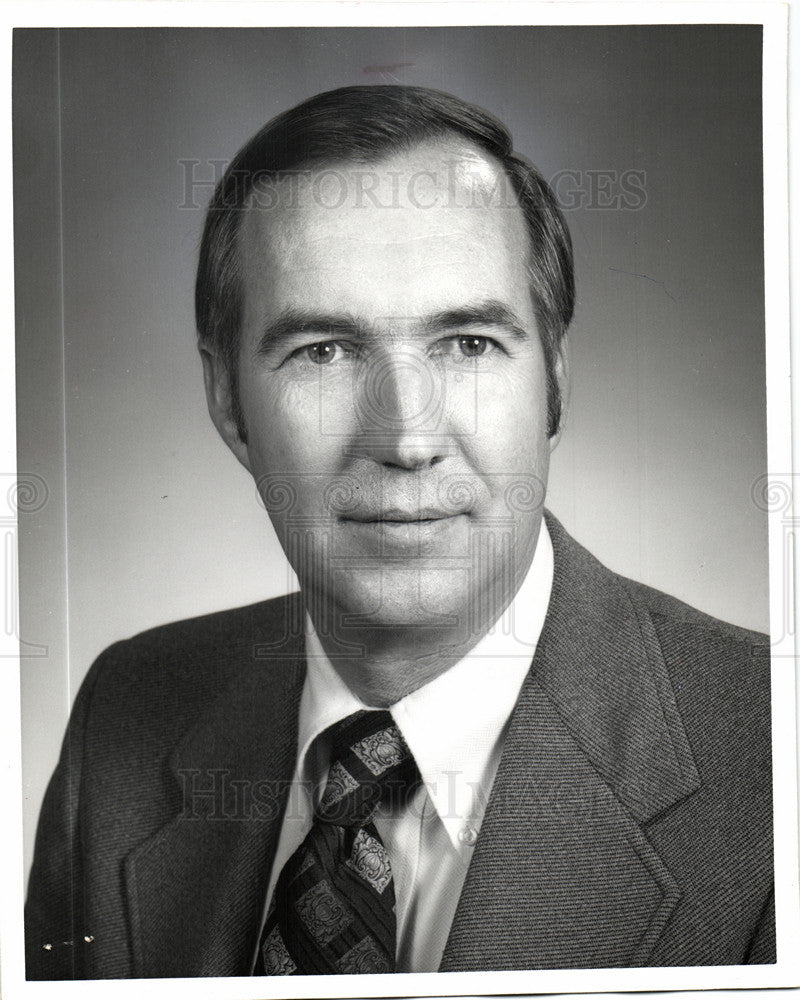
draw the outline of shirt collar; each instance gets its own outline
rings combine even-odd
[[[456,849],[466,825],[478,832],[497,768],[505,730],[536,649],[549,602],[553,578],[553,548],[546,525],[543,519],[534,557],[520,589],[502,616],[470,652],[451,668],[391,706],[390,712],[414,755],[427,791]],[[327,657],[309,617],[306,623],[307,674],[300,705],[297,774],[309,781],[320,778],[319,762],[307,756],[315,738],[330,726],[367,706],[348,688]]]

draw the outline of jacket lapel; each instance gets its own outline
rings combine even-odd
[[[243,667],[238,681],[213,703],[176,750],[170,763],[179,797],[174,818],[126,858],[125,867],[136,976],[247,975],[296,756],[297,720],[305,669],[302,641],[296,636],[278,647],[253,653],[253,642],[242,642]]]
[[[699,781],[649,613],[633,592],[570,539],[555,519],[547,517],[555,554],[555,575],[550,605],[535,657],[510,724],[502,758],[442,961],[441,970],[621,967],[644,965],[680,895],[676,884],[642,831],[641,825],[699,787]]]

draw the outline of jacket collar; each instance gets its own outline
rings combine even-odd
[[[699,787],[699,779],[652,619],[636,587],[610,571],[571,538],[555,518],[548,514],[556,567],[552,597],[532,673],[583,752],[639,824],[647,822]]]
[[[653,625],[646,608],[625,582],[608,571],[568,536],[556,519],[547,515],[555,556],[554,588],[539,645],[513,717],[487,811],[442,960],[441,970],[643,966],[680,895],[675,881],[642,831],[642,825],[697,789],[700,783]]]

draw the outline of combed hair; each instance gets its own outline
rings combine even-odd
[[[239,401],[237,371],[243,293],[238,253],[239,225],[250,195],[258,182],[275,182],[284,173],[345,162],[371,164],[428,141],[458,136],[498,160],[513,185],[527,224],[530,246],[528,269],[546,367],[548,386],[548,429],[551,436],[559,429],[561,402],[555,368],[558,351],[572,317],[574,305],[574,274],[570,234],[551,188],[535,167],[513,151],[511,136],[505,125],[484,110],[443,92],[412,86],[350,86],[318,94],[269,121],[242,147],[217,185],[208,209],[200,249],[195,295],[196,319],[200,343],[222,356],[231,382],[233,413],[241,438],[246,441],[246,428]]]

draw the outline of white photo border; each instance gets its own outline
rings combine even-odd
[[[800,527],[793,514],[790,495],[797,480],[792,471],[788,214],[787,73],[788,7],[783,3],[637,2],[578,3],[346,2],[107,2],[34,2],[6,4],[0,11],[0,65],[7,90],[1,118],[7,145],[0,169],[7,195],[0,208],[4,267],[0,279],[5,316],[13,316],[13,239],[10,81],[13,27],[146,26],[338,26],[544,24],[663,24],[746,23],[763,25],[764,222],[769,489],[781,489],[787,500],[774,503],[769,510],[770,617],[773,634],[780,636],[773,649],[773,753],[778,961],[774,966],[407,974],[387,976],[293,977],[277,979],[182,979],[109,981],[43,983],[24,980],[19,662],[6,660],[0,673],[3,761],[2,883],[0,994],[10,1000],[48,998],[139,997],[144,987],[153,1000],[190,989],[193,997],[252,1000],[256,983],[261,997],[443,996],[485,994],[568,993],[794,987],[800,984],[800,911],[798,907],[798,847],[794,595],[783,586],[793,578],[785,556]],[[16,469],[13,323],[6,319],[0,389],[4,418],[0,423],[0,446],[5,469]]]

